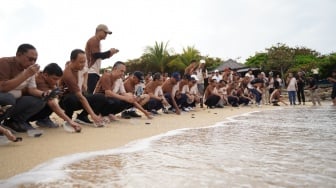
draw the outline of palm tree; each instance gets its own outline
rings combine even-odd
[[[194,46],[190,47],[192,46],[187,46],[187,48],[183,48],[183,53],[181,55],[181,59],[183,63],[187,66],[190,64],[191,60],[198,60],[200,57],[200,53]]]
[[[166,64],[168,63],[169,52],[167,48],[168,44],[168,42],[164,44],[164,42],[157,43],[159,42],[155,41],[155,45],[153,47],[151,46],[147,46],[143,55],[143,56],[148,62],[148,63],[152,64],[156,67],[159,68],[160,71],[163,72],[165,71]]]

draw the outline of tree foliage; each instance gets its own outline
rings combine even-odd
[[[278,43],[269,48],[265,48],[265,52],[259,52],[252,56],[251,56],[246,60],[245,65],[249,67],[259,68],[266,73],[273,71],[279,72],[283,77],[289,72],[295,73],[299,71],[303,71],[307,74],[311,74],[311,69],[319,68],[320,72],[320,78],[325,78],[330,76],[332,70],[336,68],[336,53],[334,53],[323,55],[316,51],[305,47],[290,47],[285,44]],[[155,42],[153,46],[147,46],[143,54],[140,58],[126,61],[127,72],[131,72],[138,70],[145,72],[172,72],[177,71],[182,73],[189,64],[192,59],[198,60],[203,59],[206,61],[206,66],[208,70],[213,70],[220,65],[224,61],[220,58],[216,57],[202,56],[199,50],[198,50],[193,46],[188,46],[182,50],[182,54],[174,54],[172,49],[168,48],[168,42]]]
[[[271,71],[275,71],[280,72],[282,76],[290,72],[296,73],[300,71],[304,71],[305,73],[310,74],[312,69],[319,68],[320,72],[320,78],[324,78],[330,75],[330,70],[336,66],[336,58],[335,53],[329,55],[323,56],[318,52],[314,50],[304,47],[297,47],[293,48],[288,46],[285,44],[278,43],[278,44],[265,49],[267,51],[262,53],[257,53],[253,56],[248,58],[245,64],[249,67],[254,67],[259,68],[263,71],[267,72]]]
[[[162,72],[165,72],[165,69],[167,65],[168,61],[167,61],[169,56],[170,56],[168,49],[168,42],[165,43],[163,42],[158,43],[157,40],[154,45],[155,46],[147,46],[143,55],[143,59],[147,62],[150,67],[151,65],[153,69],[158,69]]]

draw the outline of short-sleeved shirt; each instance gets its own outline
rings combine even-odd
[[[181,90],[181,94],[182,92],[184,94],[189,93],[189,85],[187,84],[183,86]]]
[[[157,86],[154,91],[154,96],[160,97],[163,96],[162,86],[161,88],[161,86]]]
[[[24,70],[15,59],[15,57],[6,57],[4,58],[0,58],[0,84],[1,82],[1,81],[5,81],[10,80],[14,78],[19,74],[24,71]],[[15,98],[18,98],[22,96],[22,90],[26,88],[36,88],[35,76],[33,75],[23,82],[18,86],[14,89],[8,92],[9,93],[13,94]]]
[[[287,89],[287,91],[296,91],[296,87],[297,81],[295,77],[292,77],[289,82]]]
[[[124,87],[123,80],[121,78],[117,79],[114,83],[113,89],[112,91],[117,94],[121,94],[126,93],[126,91]]]
[[[62,89],[64,90],[64,94],[70,93],[74,93],[81,92],[81,89],[78,84],[78,71],[75,71],[70,68],[70,66],[67,66],[64,71],[61,80],[60,84]]]
[[[191,86],[189,90],[189,93],[193,95],[197,95],[198,93],[198,91],[197,84],[195,84]]]
[[[101,59],[96,59],[94,56],[95,53],[99,53],[101,52],[100,41],[95,35],[88,40],[86,44],[85,51],[87,59],[89,70],[88,72],[90,73],[94,73],[99,74],[99,73],[101,66]]]

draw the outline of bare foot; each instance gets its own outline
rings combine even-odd
[[[113,114],[109,114],[108,116],[110,121],[117,121],[118,120],[116,116]]]

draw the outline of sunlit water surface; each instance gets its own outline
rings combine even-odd
[[[132,143],[122,148],[91,153],[85,153],[62,157],[41,165],[26,173],[18,175],[10,179],[0,182],[0,187],[8,187],[22,185],[29,187],[158,187],[278,187],[336,187],[336,108],[331,106],[322,106],[322,107],[288,108],[247,114],[228,119],[213,126],[196,129],[183,129]]]

